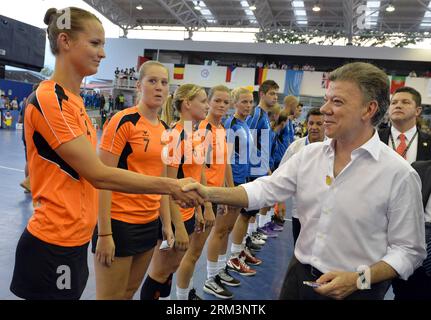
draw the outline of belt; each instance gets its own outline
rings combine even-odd
[[[300,264],[313,276],[319,278],[319,277],[324,274],[319,270],[311,265],[305,264]]]

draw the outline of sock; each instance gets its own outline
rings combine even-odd
[[[240,245],[232,243],[231,246],[231,252],[233,256],[236,256],[240,254],[243,249],[243,244],[238,244]]]
[[[189,282],[188,288],[189,292],[192,288],[193,290],[193,276],[192,276]]]
[[[207,260],[207,279],[213,278],[217,275],[218,271],[218,262],[214,262]]]
[[[259,228],[263,228],[265,226],[266,222],[266,216],[258,214],[260,215],[258,215],[259,219]]]
[[[265,224],[269,222],[271,222],[272,218],[273,214],[274,215],[273,211],[269,211],[266,216],[265,223]]]
[[[224,269],[226,265],[226,254],[222,255],[219,255],[218,258],[218,273]]]
[[[176,292],[177,300],[188,300],[188,296],[189,290],[188,288],[185,289],[178,287],[178,284],[176,287]]]
[[[249,223],[248,225],[248,229],[247,234],[249,235],[253,235],[251,234],[255,231],[256,223],[256,222],[252,223]]]

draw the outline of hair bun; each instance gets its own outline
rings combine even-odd
[[[53,16],[57,13],[57,9],[53,8],[51,8],[46,11],[44,19],[44,23],[47,25],[49,25]]]

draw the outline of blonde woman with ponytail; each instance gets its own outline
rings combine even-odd
[[[172,179],[156,177],[148,177],[138,173],[105,165],[96,154],[97,135],[86,112],[80,93],[80,85],[85,76],[96,74],[100,63],[105,57],[104,45],[105,39],[104,29],[99,19],[91,13],[80,8],[70,7],[62,10],[50,9],[46,12],[45,19],[50,47],[56,59],[54,72],[51,79],[41,82],[37,90],[29,98],[25,119],[27,151],[34,211],[17,245],[11,291],[20,298],[44,300],[63,299],[79,299],[84,291],[88,277],[87,251],[97,220],[98,189],[103,189],[136,194],[170,194],[184,205],[192,206],[204,202],[196,194],[182,193],[181,187],[192,180],[179,181]],[[70,14],[70,28],[60,28],[65,13]],[[109,232],[98,236],[109,236]]]

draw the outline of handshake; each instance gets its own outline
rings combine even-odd
[[[204,205],[204,201],[209,201],[207,188],[194,180],[193,178],[185,178],[176,180],[176,184],[170,194],[177,204],[183,208],[194,207],[201,205]]]

